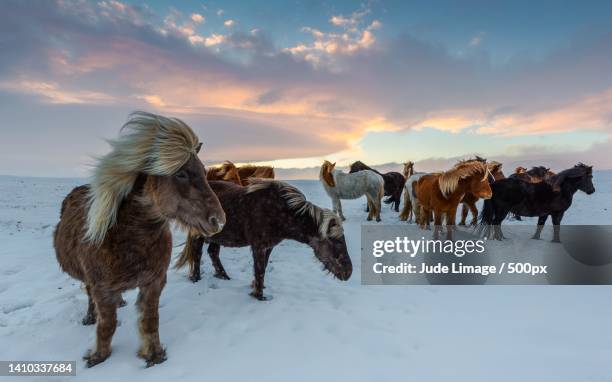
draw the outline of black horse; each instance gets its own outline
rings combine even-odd
[[[579,189],[589,195],[595,192],[592,180],[592,167],[581,163],[572,168],[563,171],[551,177],[548,182],[530,183],[514,178],[508,178],[496,181],[490,185],[494,194],[491,199],[485,201],[480,217],[480,228],[489,237],[492,224],[494,228],[493,238],[501,241],[504,237],[501,229],[501,222],[505,219],[509,212],[522,216],[539,217],[537,229],[533,237],[535,239],[540,239],[540,235],[548,216],[552,217],[554,232],[553,242],[560,242],[560,223],[565,212],[572,204],[573,196]]]
[[[384,181],[384,195],[389,197],[383,201],[387,204],[394,203],[394,208],[396,212],[399,212],[399,205],[401,200],[401,196],[406,180],[402,174],[398,172],[394,172],[382,173],[368,166],[361,161],[357,161],[350,165],[349,173],[353,173],[364,170],[370,170],[382,176]]]

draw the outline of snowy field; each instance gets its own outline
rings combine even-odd
[[[139,344],[134,305],[136,290],[124,294],[129,305],[119,310],[120,324],[113,339],[113,353],[107,361],[91,369],[85,369],[80,357],[95,343],[95,327],[80,325],[86,309],[86,296],[79,288],[79,283],[60,271],[52,246],[52,232],[58,220],[61,199],[82,180],[0,177],[0,360],[77,360],[77,376],[67,380],[108,381],[167,381],[172,379],[218,381],[469,381],[612,381],[612,287],[518,286],[360,286],[360,224],[365,221],[364,200],[344,201],[346,236],[354,266],[353,277],[347,282],[340,282],[322,272],[309,247],[286,241],[274,250],[266,276],[266,294],[273,299],[261,303],[248,296],[252,273],[249,249],[222,249],[222,259],[232,281],[213,279],[210,262],[205,256],[203,280],[194,285],[186,277],[186,270],[168,271],[168,283],[161,297],[160,334],[169,356],[165,363],[146,369],[136,354]],[[609,224],[612,205],[612,172],[595,172],[596,193],[588,197],[579,191],[564,220],[565,224]],[[314,202],[325,207],[332,205],[317,181],[295,181],[296,185]],[[405,224],[385,205],[382,218],[385,223]],[[174,255],[178,255],[185,235],[176,233]],[[551,234],[548,226],[542,237],[549,239]],[[532,218],[522,223],[536,225]]]

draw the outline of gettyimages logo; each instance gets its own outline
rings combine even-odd
[[[393,240],[377,240],[373,242],[372,255],[378,258],[390,253],[403,254],[414,257],[420,254],[435,253],[443,253],[460,257],[473,253],[484,254],[486,239],[470,240],[454,240],[426,239],[422,236],[419,240],[415,240],[405,237],[397,237]]]

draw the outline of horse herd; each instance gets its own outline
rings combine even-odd
[[[342,223],[344,217],[340,200],[367,196],[368,220],[380,220],[382,198],[398,212],[403,192],[404,208],[400,215],[401,220],[414,220],[425,229],[433,221],[437,238],[442,221],[446,218],[448,238],[452,238],[452,229],[458,204],[464,204],[461,225],[470,210],[474,216],[470,224],[476,224],[476,200],[486,198],[481,216],[481,224],[495,227],[495,237],[503,238],[499,225],[508,213],[524,216],[538,216],[541,226],[549,214],[557,227],[578,188],[588,194],[594,192],[591,167],[581,164],[554,175],[544,168],[519,171],[506,179],[501,171],[502,164],[478,158],[462,161],[446,172],[425,174],[415,172],[413,162],[405,163],[403,174],[394,172],[382,174],[360,162],[353,163],[348,174],[335,169],[335,164],[325,161],[320,170],[320,180],[333,205],[333,210],[322,208],[308,201],[300,190],[284,182],[274,180],[274,169],[263,166],[236,166],[229,161],[207,171],[198,156],[202,144],[191,128],[181,120],[143,112],[137,112],[130,115],[117,140],[110,141],[111,151],[98,160],[91,183],[74,188],[62,202],[59,222],[54,233],[54,249],[62,270],[83,283],[88,296],[88,311],[83,320],[83,325],[96,324],[96,345],[83,357],[88,368],[107,359],[111,353],[111,341],[117,325],[117,308],[122,305],[122,292],[138,287],[139,328],[141,344],[138,354],[150,366],[166,361],[166,353],[159,339],[159,299],[166,282],[166,273],[171,261],[172,239],[170,224],[174,222],[188,232],[185,246],[175,267],[189,266],[189,277],[194,283],[201,279],[200,264],[203,245],[208,244],[207,250],[218,278],[230,279],[219,258],[220,247],[251,247],[254,277],[249,295],[259,300],[267,299],[263,292],[266,267],[273,248],[286,238],[309,245],[325,270],[340,280],[348,280],[352,273],[352,262],[347,250]]]

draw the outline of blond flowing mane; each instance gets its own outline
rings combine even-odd
[[[331,210],[319,207],[307,200],[304,194],[295,187],[287,183],[280,181],[268,179],[262,179],[258,178],[253,180],[247,187],[247,194],[271,187],[277,187],[286,202],[288,207],[298,215],[308,215],[313,219],[318,228],[320,234],[322,238],[330,237],[337,238],[344,234],[341,221],[338,216]],[[329,226],[333,219],[337,224],[330,230]]]
[[[166,117],[144,112],[135,112],[130,115],[128,120],[121,129],[121,133],[118,139],[109,141],[111,151],[97,160],[89,192],[87,223],[85,239],[99,245],[104,239],[108,230],[115,224],[120,203],[131,191],[134,183],[139,173],[154,175],[170,175],[177,171],[188,161],[191,155],[197,155],[200,145],[198,138],[189,126],[179,119]]]
[[[476,160],[471,161],[463,161],[454,166],[452,169],[441,174],[439,178],[439,187],[444,197],[454,192],[458,186],[459,180],[482,174],[482,180],[486,180],[489,173],[486,163]]]

